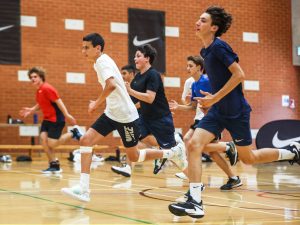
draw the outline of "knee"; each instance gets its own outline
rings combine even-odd
[[[129,155],[127,152],[127,156],[129,160],[129,161],[133,162],[137,162],[139,158],[139,154],[138,151],[134,151],[136,152],[131,152]]]
[[[204,145],[200,143],[199,144],[196,140],[192,139],[188,141],[187,144],[187,148],[190,154],[191,153],[202,153],[203,149],[204,149]]]
[[[90,139],[89,137],[88,139],[88,137],[84,135],[84,136],[81,137],[79,143],[81,146],[92,146],[93,145]]]
[[[244,164],[249,165],[253,165],[255,163],[255,159],[252,157],[248,158],[244,159],[246,158],[239,158]]]

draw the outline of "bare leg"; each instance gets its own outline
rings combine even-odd
[[[208,144],[215,138],[213,134],[205,130],[198,128],[197,128],[194,133],[190,141],[188,141],[187,150],[188,148],[188,161],[189,165],[188,167],[188,171],[190,182],[196,183],[200,183],[201,182],[202,170],[202,161],[199,156],[203,153],[202,152],[207,144]]]
[[[40,136],[42,147],[43,145],[44,152],[45,152],[48,159],[49,163],[56,160],[55,155],[53,149],[49,147],[48,140],[49,142],[48,133],[46,132],[41,132]]]
[[[215,152],[211,152],[210,155],[212,158],[216,163],[225,173],[228,177],[233,177],[236,175],[232,172],[231,168],[224,158],[219,154],[221,153]]]
[[[89,128],[87,132],[81,137],[80,142],[80,146],[92,147],[94,145],[100,142],[104,137],[105,136],[103,136],[93,129],[91,128]],[[92,160],[92,156],[93,152],[87,152],[83,153],[82,151],[81,156],[81,173],[91,174],[90,173],[90,168]]]
[[[253,164],[264,163],[269,162],[278,161],[279,156],[279,152],[278,149],[270,148],[265,148],[257,150],[252,150],[252,146],[237,146],[236,144],[237,151],[238,149],[239,158],[243,163],[248,164]]]

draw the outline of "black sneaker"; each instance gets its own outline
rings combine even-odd
[[[235,145],[234,142],[233,143],[232,141],[225,144],[229,146],[229,149],[225,152],[227,156],[229,159],[231,166],[237,165],[236,164],[238,160],[238,153]]]
[[[235,179],[229,178],[227,182],[227,183],[220,187],[221,190],[230,190],[234,188],[236,188],[243,185],[241,179],[240,180],[239,176],[236,177],[239,179]]]
[[[213,161],[210,156],[204,153],[202,153],[202,162],[213,162]]]
[[[290,151],[295,154],[295,157],[291,160],[289,162],[292,166],[295,162],[298,163],[300,166],[300,144],[297,142],[293,142],[286,148]]]
[[[74,156],[73,152],[69,152],[69,157],[67,159],[72,162],[74,162]]]
[[[83,135],[83,133],[81,131],[79,126],[77,125],[75,125],[70,131],[72,134],[72,138],[79,141],[80,139]]]
[[[153,172],[154,174],[158,174],[161,170],[165,164],[167,160],[166,158],[162,159],[158,159],[154,160],[154,168]]]
[[[181,202],[170,204],[168,208],[171,213],[177,216],[189,216],[193,218],[202,218],[204,215],[204,211],[202,201],[199,203],[193,200],[191,196],[189,196],[188,200],[185,202]]]
[[[61,173],[62,171],[61,167],[60,169],[60,164],[58,160],[50,162],[49,166],[50,167],[44,170],[42,170],[42,173],[45,174],[54,174]]]

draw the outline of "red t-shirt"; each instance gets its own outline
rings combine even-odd
[[[43,83],[41,87],[37,90],[36,95],[36,100],[39,105],[40,108],[43,113],[44,117],[43,119],[48,121],[55,122],[62,122],[65,120],[63,114],[55,102],[57,100],[60,98],[57,91],[54,87],[47,83]]]

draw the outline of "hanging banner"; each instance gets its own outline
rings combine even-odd
[[[134,58],[137,47],[143,45],[147,44],[151,44],[157,51],[157,56],[152,66],[160,72],[164,73],[166,69],[165,62],[165,29],[165,12],[161,11],[146,10],[142,9],[138,9],[128,8],[128,36],[129,58],[128,60],[130,64],[134,65]]]
[[[257,134],[256,139],[256,144],[257,148],[283,148],[287,147],[290,143],[296,141],[296,142],[300,142],[300,120],[276,120],[278,121],[273,121],[266,124],[260,128]]]
[[[0,5],[0,64],[14,64],[21,65],[21,44],[20,21],[20,0],[1,0]]]

